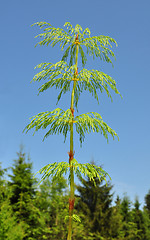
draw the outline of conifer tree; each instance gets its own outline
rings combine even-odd
[[[14,163],[12,168],[12,174],[9,174],[10,180],[9,185],[11,186],[12,194],[11,199],[11,203],[18,214],[24,218],[28,217],[27,216],[26,208],[26,202],[35,195],[35,186],[34,188],[35,183],[35,179],[33,179],[32,167],[32,163],[30,161],[26,162],[26,157],[22,147],[21,148],[18,154],[17,152],[18,158],[19,159],[14,160]]]
[[[6,181],[5,183],[4,176],[4,172],[7,170],[5,169],[6,170],[2,169],[1,164],[0,162],[0,204],[3,202],[7,194]]]
[[[150,190],[149,190],[145,197],[145,206],[144,206],[147,211],[148,211],[150,217]]]
[[[39,210],[34,203],[34,201],[36,190],[35,188],[36,180],[33,176],[32,169],[32,164],[29,158],[27,163],[26,159],[26,155],[23,151],[23,147],[21,145],[20,151],[16,154],[18,155],[18,159],[14,160],[14,163],[12,168],[12,174],[9,175],[10,178],[9,185],[11,189],[11,194],[10,201],[17,220],[19,223],[20,221],[24,223],[23,227],[26,234],[25,235],[24,240],[29,239],[35,239],[38,234],[39,234],[38,229],[40,229],[40,215]]]
[[[23,222],[20,222],[18,225],[17,219],[13,212],[12,207],[11,207],[9,199],[8,199],[1,203],[0,206],[0,238],[1,240],[5,239],[10,240],[21,240],[25,237],[25,233],[23,229],[24,225]]]
[[[112,213],[110,227],[111,235],[111,239],[123,239],[124,234],[122,230],[123,226],[123,222],[122,220],[123,218],[121,214],[121,200],[119,196],[117,194],[117,197],[115,201],[115,206],[112,207]]]
[[[142,239],[146,239],[145,226],[143,215],[141,210],[140,209],[140,204],[137,196],[135,199],[134,205],[134,209],[132,211],[133,218],[133,222],[137,225],[136,226],[137,231],[136,229],[137,235],[134,239],[137,240]]]
[[[147,194],[145,196],[145,203],[144,207],[143,212],[144,221],[146,229],[145,228],[146,234],[146,240],[150,240],[150,189]]]
[[[87,56],[91,56],[107,62],[112,63],[111,57],[115,57],[111,49],[112,45],[113,44],[117,45],[116,41],[110,37],[101,35],[99,36],[91,36],[91,33],[89,29],[82,30],[81,26],[77,24],[74,29],[69,22],[65,22],[66,31],[62,28],[54,28],[51,24],[44,22],[38,22],[34,24],[40,27],[44,31],[37,36],[42,40],[36,44],[43,45],[50,45],[53,47],[58,44],[64,52],[61,61],[54,63],[42,63],[35,67],[42,70],[34,76],[33,81],[45,81],[39,89],[39,94],[50,88],[54,87],[60,91],[57,98],[57,104],[65,92],[71,91],[71,100],[70,105],[66,111],[60,108],[50,111],[42,112],[33,117],[30,123],[26,126],[25,131],[27,132],[33,128],[35,132],[41,129],[47,129],[44,139],[53,134],[63,134],[65,140],[69,132],[70,138],[69,162],[59,162],[51,163],[42,168],[39,172],[43,174],[42,180],[50,176],[53,178],[57,178],[69,172],[70,189],[69,206],[68,240],[71,240],[72,230],[72,220],[78,217],[73,214],[75,198],[74,195],[74,174],[79,175],[83,174],[91,180],[105,178],[108,174],[101,168],[88,163],[84,164],[79,163],[74,157],[75,153],[73,138],[75,129],[79,137],[81,145],[85,138],[85,133],[95,132],[100,133],[108,140],[109,133],[113,138],[117,137],[116,132],[112,129],[103,121],[102,117],[99,113],[93,112],[84,113],[79,115],[75,115],[75,108],[77,111],[79,98],[82,92],[86,90],[90,92],[94,98],[98,101],[98,92],[105,92],[112,99],[109,89],[113,90],[116,94],[120,94],[116,87],[116,83],[114,79],[100,70],[93,69],[89,70],[85,68],[87,60]],[[78,63],[80,55],[83,69],[80,69]]]
[[[68,208],[67,210],[68,195],[66,195],[66,189],[67,185],[66,181],[67,180],[62,177],[59,179],[54,180],[56,181],[50,181],[49,179],[45,179],[40,186],[40,191],[38,191],[36,199],[36,203],[41,212],[44,217],[46,225],[45,228],[45,238],[43,239],[49,239],[49,234],[52,239],[66,239],[67,229],[67,227],[65,219],[67,212]]]
[[[25,235],[25,233],[23,229],[23,222],[19,221],[21,222],[18,224],[16,216],[14,214],[10,200],[11,192],[9,188],[8,182],[5,180],[4,175],[7,171],[9,169],[2,169],[0,164],[0,239],[15,240],[22,240]]]
[[[131,202],[128,196],[126,195],[125,194],[121,203],[121,213],[123,218],[122,221],[123,221],[122,230],[123,235],[122,239],[130,239],[132,240],[139,239],[140,236],[139,233],[140,232],[135,221],[134,215],[132,210],[131,212]],[[136,201],[136,206],[137,208],[138,204]]]
[[[148,211],[144,208],[143,211],[144,227],[145,227],[145,237],[146,235],[145,240],[150,240],[150,219]]]
[[[111,206],[112,200],[112,194],[109,192],[112,190],[112,186],[108,182],[107,186],[101,181],[100,183],[99,179],[95,179],[96,186],[95,184],[94,186],[94,182],[87,179],[87,180],[82,178],[82,185],[78,185],[77,188],[78,193],[79,193],[78,197],[79,197],[78,203],[76,207],[79,212],[83,213],[84,219],[84,223],[86,227],[87,232],[91,232],[96,237],[100,236],[106,238],[110,237],[110,226],[112,214],[112,210]]]
[[[2,169],[1,165],[1,161],[0,163],[0,186],[3,185],[4,181],[3,177],[4,175],[4,169]]]
[[[121,212],[123,217],[123,221],[129,222],[131,218],[130,212],[131,206],[131,202],[128,196],[126,195],[125,194],[121,203]]]

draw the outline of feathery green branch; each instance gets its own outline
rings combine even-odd
[[[38,25],[42,30],[44,27],[44,32],[35,37],[39,37],[44,39],[36,44],[37,45],[49,45],[51,42],[51,46],[53,47],[58,43],[60,44],[61,50],[65,50],[64,49],[65,46],[69,45],[66,50],[63,56],[62,60],[66,61],[69,55],[69,50],[70,52],[70,67],[73,63],[73,57],[75,52],[75,48],[74,44],[76,35],[77,33],[79,37],[79,44],[82,46],[85,46],[87,50],[87,54],[94,57],[99,57],[100,59],[109,63],[112,63],[111,57],[115,57],[114,53],[108,48],[110,47],[111,49],[113,42],[117,47],[117,45],[116,41],[112,38],[108,36],[103,36],[103,35],[91,37],[91,33],[89,29],[87,28],[83,31],[81,25],[77,24],[74,29],[71,24],[68,22],[63,25],[67,27],[67,31],[63,31],[65,30],[61,28],[56,28],[51,25],[51,24],[44,22],[38,22],[32,25]],[[79,50],[81,57],[83,66],[85,66],[87,58],[85,56],[84,52],[81,47],[80,48],[80,52]]]
[[[46,178],[50,177],[53,179],[61,178],[64,174],[70,173],[70,166],[71,168],[72,167],[75,174],[81,179],[82,179],[82,174],[85,178],[86,175],[91,181],[93,181],[95,185],[95,179],[98,178],[99,180],[100,181],[105,180],[107,184],[106,176],[107,178],[107,176],[111,179],[108,173],[101,168],[93,164],[87,163],[84,164],[78,163],[76,159],[73,159],[71,162],[71,166],[67,162],[63,162],[57,163],[59,162],[52,163],[45,166],[38,171],[38,173],[43,174],[42,176],[42,180],[44,180]]]
[[[61,110],[63,109],[58,108],[51,112],[48,112],[50,111],[40,113],[37,115],[32,117],[31,119],[32,119],[30,124],[28,124],[24,130],[26,133],[30,130],[34,128],[35,129],[34,133],[40,129],[45,129],[49,126],[49,130],[45,135],[43,140],[52,134],[63,134],[66,140],[67,134],[68,130],[69,132],[70,121],[72,121],[72,117],[71,110],[69,109],[66,111]]]
[[[27,125],[25,129],[26,133],[30,130],[34,128],[34,133],[40,129],[46,129],[48,126],[49,128],[48,132],[45,135],[43,140],[52,134],[63,134],[65,138],[64,140],[66,140],[67,134],[69,130],[70,132],[70,123],[74,123],[76,128],[76,132],[79,134],[79,138],[81,145],[84,140],[85,136],[85,133],[96,132],[100,132],[107,140],[108,142],[108,134],[110,134],[113,138],[116,136],[118,137],[115,131],[108,126],[102,119],[101,115],[97,113],[93,112],[82,114],[73,118],[71,111],[71,109],[67,109],[66,112],[59,108],[58,108],[51,112],[48,112],[50,111],[40,113],[37,115],[32,117],[31,123]]]
[[[93,112],[89,112],[91,113],[82,114],[78,116],[76,116],[74,120],[75,122],[76,130],[80,137],[80,142],[82,145],[82,141],[83,143],[85,137],[85,133],[96,132],[98,133],[99,131],[107,140],[108,143],[108,133],[114,138],[115,136],[118,137],[116,132],[107,125],[102,119],[101,115],[97,113]],[[119,138],[118,139],[119,141]]]
[[[54,86],[57,89],[61,89],[61,90],[57,98],[57,104],[60,99],[62,95],[69,91],[70,91],[70,86],[72,82],[72,81],[76,80],[75,96],[74,100],[75,104],[76,109],[77,108],[79,97],[81,93],[84,90],[88,90],[96,99],[98,102],[98,94],[97,90],[98,90],[102,93],[104,90],[107,94],[109,98],[110,97],[112,101],[112,98],[110,93],[109,88],[114,91],[121,96],[119,92],[116,87],[116,83],[114,79],[108,75],[100,71],[92,69],[93,70],[88,70],[84,68],[78,73],[77,78],[74,74],[76,68],[75,65],[69,67],[66,62],[62,61],[60,61],[55,64],[49,63],[42,63],[36,66],[36,68],[41,68],[42,71],[41,71],[35,75],[32,81],[34,81],[49,80],[43,84],[39,89],[39,93],[40,93]]]

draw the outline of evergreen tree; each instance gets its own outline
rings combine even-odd
[[[67,206],[68,200],[68,194],[66,195],[67,186],[66,181],[62,176],[60,179],[56,179],[55,181],[51,181],[47,179],[40,185],[40,189],[37,194],[37,198],[36,201],[38,206],[44,217],[46,225],[45,229],[46,229],[47,234],[45,234],[45,239],[66,239],[67,233],[67,224],[65,220],[68,210]]]
[[[149,190],[145,197],[145,206],[144,206],[147,211],[148,211],[148,212],[150,216],[150,190]]]
[[[97,239],[100,239],[100,237],[106,237],[106,238],[110,236],[110,225],[112,213],[111,202],[112,204],[112,194],[109,192],[113,189],[112,188],[111,184],[109,182],[107,185],[102,182],[99,181],[99,179],[95,179],[96,186],[91,180],[87,179],[82,179],[82,186],[78,185],[77,187],[77,191],[79,192],[78,198],[78,203],[76,207],[79,212],[83,213],[83,221],[87,230],[88,237],[88,232],[92,233],[93,237],[97,237]]]
[[[4,171],[1,166],[1,162],[0,165],[0,203],[1,205],[5,197],[6,193],[6,185],[5,181],[3,177],[4,177]]]
[[[143,211],[143,215],[146,229],[145,232],[146,230],[146,240],[150,240],[150,190],[149,190],[145,197],[145,203]]]
[[[35,187],[36,181],[33,177],[32,168],[32,163],[31,163],[28,158],[28,163],[26,160],[26,155],[23,151],[23,150],[22,146],[18,154],[18,159],[14,161],[13,167],[11,168],[13,173],[9,175],[10,179],[9,185],[11,189],[11,195],[10,199],[12,207],[14,212],[17,217],[17,222],[23,221],[24,223],[24,229],[26,233],[26,235],[24,239],[36,239],[36,238],[40,233],[41,226],[42,222],[41,221],[40,212],[35,203],[35,197],[36,191]]]
[[[150,240],[150,219],[148,211],[144,208],[143,211],[143,215],[145,230],[145,236],[146,236],[144,240]]]
[[[9,200],[10,199],[6,199],[0,206],[0,239],[3,240],[21,240],[25,237],[25,233],[23,228],[23,222],[17,223],[17,220],[13,213]]]
[[[146,239],[145,230],[145,225],[144,221],[143,214],[139,207],[140,207],[140,204],[137,196],[135,199],[134,205],[134,209],[132,211],[133,221],[136,225],[137,233],[134,239],[136,240],[145,239]]]
[[[5,176],[5,175],[7,172],[7,171],[9,168],[2,169],[1,164],[0,162],[0,204],[7,199],[9,199],[10,195],[10,190],[8,186],[8,181],[6,181]]]
[[[6,169],[2,169],[0,164],[0,239],[3,240],[7,239],[8,240],[22,240],[25,235],[23,229],[23,224],[21,221],[18,225],[16,218],[13,213],[9,198],[10,196],[10,192],[8,187],[7,182],[4,178],[4,173],[8,170]]]
[[[135,210],[131,210],[131,202],[128,196],[126,195],[125,194],[121,203],[121,214],[123,218],[122,221],[122,231],[121,229],[122,235],[122,239],[125,240],[130,240],[141,239],[141,236],[138,234],[142,231],[139,229],[138,230],[137,219],[135,216],[135,212],[139,211],[139,203],[137,200],[135,203]]]
[[[4,177],[4,171],[1,166],[1,162],[0,165],[0,187],[4,182],[3,175]]]
[[[121,200],[119,196],[118,195],[115,202],[115,206],[112,207],[112,214],[110,227],[111,235],[111,239],[123,239],[123,237],[124,235],[122,230],[123,226],[123,216],[121,214]]]
[[[29,201],[29,200],[34,198],[35,194],[35,181],[33,178],[32,167],[32,163],[31,163],[28,158],[28,162],[26,162],[26,156],[24,152],[23,154],[23,149],[21,146],[19,153],[17,153],[18,157],[18,159],[14,161],[13,167],[11,168],[12,172],[12,174],[9,174],[9,176],[11,180],[9,183],[9,184],[11,187],[12,195],[10,201],[11,199],[11,203],[15,212],[17,212],[19,218],[22,218],[20,219],[25,220],[29,218],[29,213],[27,209],[27,204]]]
[[[125,195],[123,198],[123,199],[121,203],[121,214],[123,218],[122,220],[123,222],[123,228],[122,230],[124,234],[124,238],[122,239],[126,239],[129,235],[130,228],[131,218],[130,210],[131,208],[131,201],[130,201],[128,196]]]
[[[23,224],[21,221],[18,225],[15,215],[13,214],[12,205],[11,207],[9,196],[10,198],[10,192],[6,181],[4,178],[4,173],[5,173],[7,169],[2,169],[0,164],[0,239],[3,240],[7,239],[8,240],[22,240],[25,235],[25,234],[23,230]]]

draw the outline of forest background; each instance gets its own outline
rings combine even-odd
[[[15,240],[37,240],[51,239],[56,240],[58,239],[63,240],[67,238],[68,226],[68,199],[69,191],[67,182],[64,177],[59,178],[55,178],[55,180],[46,179],[40,184],[36,184],[40,181],[33,176],[31,159],[24,153],[22,145],[10,169],[10,173],[8,175],[7,169],[0,168],[0,239]],[[99,182],[99,178],[95,178],[95,183],[87,178],[81,179],[80,177],[79,182],[76,186],[75,203],[74,213],[77,214],[80,221],[75,221],[73,225],[72,239],[75,240],[131,240],[150,240],[150,191],[146,194],[144,207],[141,211],[138,198],[137,196],[133,204],[127,195],[126,195],[121,199],[118,195],[115,200],[115,204],[112,204],[113,196],[113,187],[110,182],[106,184],[104,181]],[[4,178],[7,174],[7,180]]]
[[[61,57],[61,53],[55,49],[47,48],[33,48],[37,41],[33,38],[39,31],[35,28],[30,28],[31,24],[38,21],[46,21],[57,27],[61,27],[65,22],[70,21],[72,25],[79,24],[84,28],[89,27],[93,35],[104,34],[112,37],[118,42],[118,48],[113,50],[116,56],[116,62],[114,62],[114,68],[110,65],[97,61],[94,62],[95,69],[101,69],[116,80],[117,86],[123,97],[122,100],[114,96],[114,100],[112,104],[105,95],[100,96],[100,105],[97,107],[94,100],[88,101],[88,95],[85,94],[81,99],[80,110],[85,112],[90,110],[98,112],[102,115],[104,120],[119,134],[120,142],[110,140],[109,144],[99,135],[95,135],[87,136],[86,140],[81,148],[75,139],[76,153],[76,157],[82,163],[93,160],[99,165],[103,165],[104,169],[108,172],[111,177],[114,191],[122,198],[124,192],[127,192],[133,202],[136,195],[138,195],[142,210],[144,203],[144,199],[150,187],[150,176],[149,171],[150,167],[149,138],[150,129],[149,124],[149,89],[150,85],[149,78],[150,29],[149,27],[150,17],[149,12],[150,4],[148,0],[143,2],[139,1],[102,1],[95,0],[91,2],[83,1],[49,1],[47,0],[17,1],[1,1],[0,6],[0,25],[1,29],[0,38],[0,50],[1,54],[0,63],[1,72],[0,103],[0,162],[2,162],[2,169],[6,168],[12,165],[16,150],[22,142],[26,148],[26,152],[30,152],[30,155],[33,162],[33,173],[37,172],[41,167],[51,162],[59,161],[68,159],[68,140],[64,145],[62,136],[55,136],[49,137],[43,144],[42,139],[42,133],[38,133],[33,138],[32,134],[25,135],[21,132],[27,124],[29,117],[42,111],[55,108],[55,91],[53,90],[43,95],[36,97],[36,91],[38,86],[34,84],[29,84],[35,74],[34,66],[45,61],[52,61],[57,62]],[[91,69],[93,67],[93,63],[91,59],[88,64]],[[64,98],[63,106],[68,101]],[[59,144],[59,152],[56,150]]]

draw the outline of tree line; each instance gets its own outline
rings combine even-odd
[[[68,214],[68,209],[69,205],[68,200],[69,191],[67,181],[64,177],[56,180],[46,179],[40,184],[38,184],[39,180],[33,177],[32,167],[32,163],[21,148],[17,154],[17,158],[13,163],[11,170],[0,168],[0,240],[41,240],[58,239],[63,240],[67,238]],[[150,190],[145,197],[145,204],[142,210],[140,208],[140,204],[137,196],[133,204],[126,194],[122,199],[118,196],[117,197],[114,204],[112,204],[113,200],[113,187],[110,182],[106,185],[104,181],[95,180],[96,185],[87,178],[80,178],[79,183],[76,187],[75,196],[75,215],[73,227],[72,239],[75,240],[144,240],[150,240]]]

